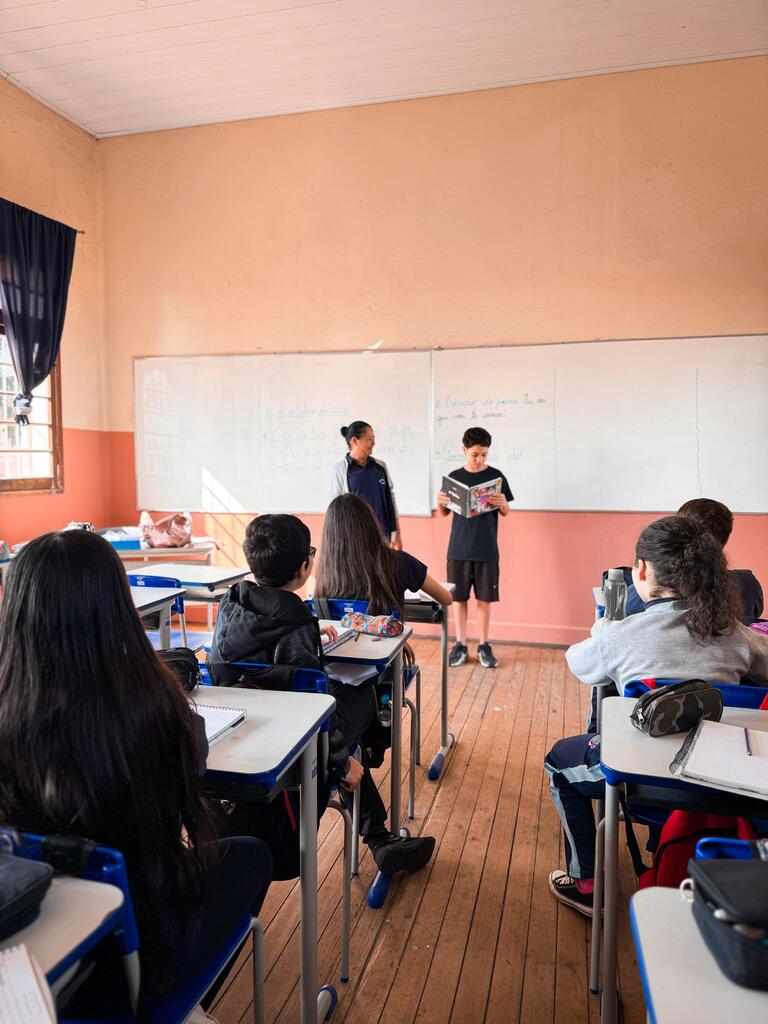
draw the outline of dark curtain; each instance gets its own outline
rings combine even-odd
[[[49,376],[57,360],[63,327],[77,230],[0,198],[0,298],[6,335],[20,390],[14,404],[16,423],[27,425],[33,389]]]

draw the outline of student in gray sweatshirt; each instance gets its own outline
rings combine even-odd
[[[587,685],[615,683],[621,692],[630,680],[648,678],[681,679],[697,678],[721,683],[739,683],[746,674],[756,683],[768,683],[768,639],[745,627],[739,620],[740,602],[729,576],[721,544],[694,519],[679,515],[656,520],[641,533],[636,548],[632,580],[646,607],[645,613],[618,621],[598,620],[589,638],[571,647],[565,655],[572,672]],[[603,797],[605,784],[600,764],[600,736],[585,735],[559,740],[544,759],[552,798],[564,827],[567,871],[553,871],[549,880],[551,892],[560,901],[591,917],[595,825],[591,801]]]

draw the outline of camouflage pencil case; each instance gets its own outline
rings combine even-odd
[[[638,699],[630,715],[633,726],[649,736],[658,737],[688,731],[703,719],[719,721],[722,716],[723,706],[722,693],[715,687],[701,680],[689,680],[664,686],[648,691]]]

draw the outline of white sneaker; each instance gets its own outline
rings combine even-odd
[[[186,1019],[185,1024],[219,1024],[218,1020],[205,1012],[200,1004],[198,1004]]]

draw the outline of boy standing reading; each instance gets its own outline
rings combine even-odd
[[[469,428],[461,439],[466,465],[448,474],[452,478],[470,487],[500,479],[501,487],[486,500],[492,510],[467,518],[454,512],[448,551],[447,580],[455,584],[454,598],[456,641],[449,655],[449,666],[456,667],[467,661],[466,633],[469,595],[473,587],[477,603],[479,635],[478,658],[483,667],[494,668],[498,664],[489,642],[491,605],[499,600],[499,553],[497,539],[498,515],[507,516],[513,496],[506,479],[500,471],[487,465],[487,457],[492,438],[484,428]],[[438,509],[443,516],[450,514],[450,498],[442,490],[438,496]]]

